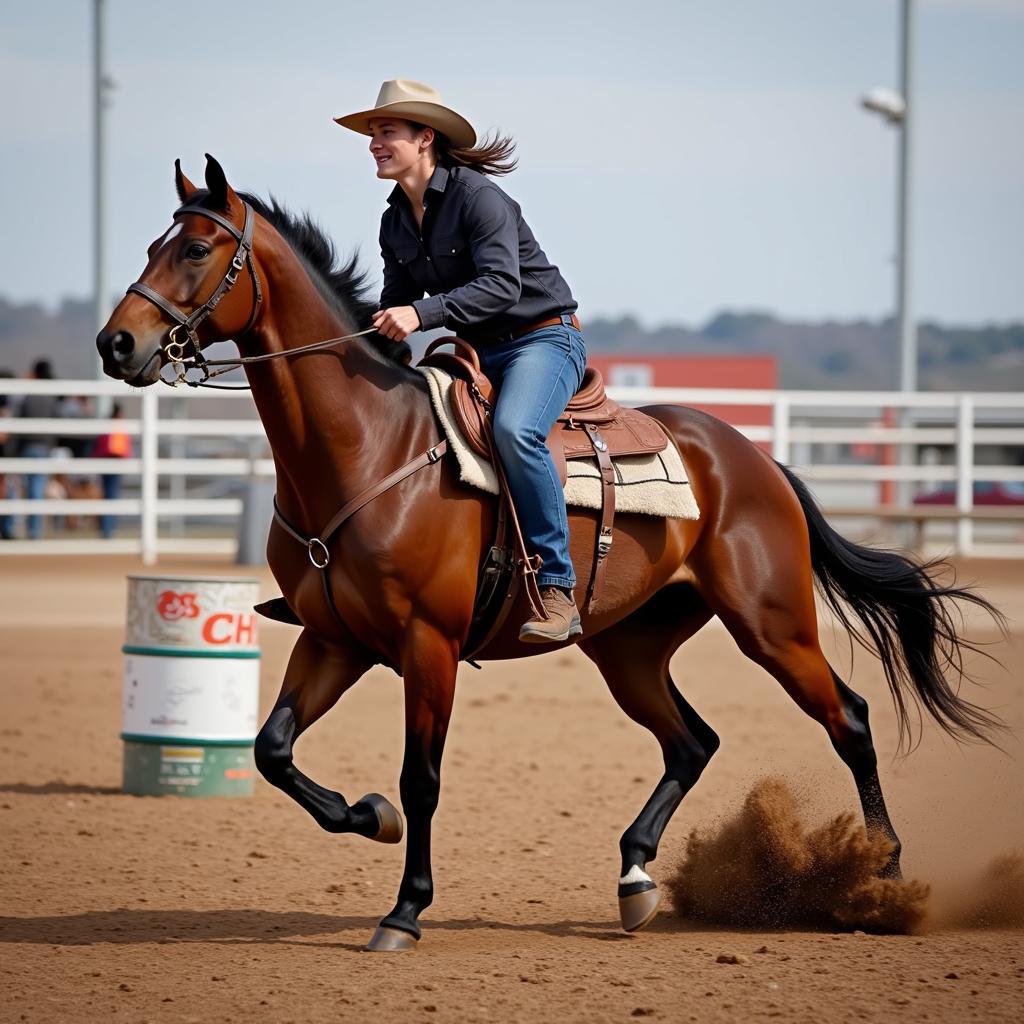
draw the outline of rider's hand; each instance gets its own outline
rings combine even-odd
[[[413,306],[401,306],[378,311],[373,316],[373,325],[379,333],[397,342],[404,341],[407,336],[421,328],[421,323],[417,312]]]

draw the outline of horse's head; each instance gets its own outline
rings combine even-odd
[[[182,173],[179,160],[175,164],[175,180],[181,207],[175,212],[172,225],[148,247],[148,262],[138,281],[130,287],[95,340],[106,374],[139,387],[157,382],[164,364],[198,356],[202,348],[214,341],[238,337],[253,325],[261,300],[259,279],[251,250],[255,213],[231,188],[219,163],[207,153],[206,190],[196,188]]]

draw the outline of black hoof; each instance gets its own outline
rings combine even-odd
[[[379,842],[393,844],[400,842],[403,836],[404,829],[402,816],[392,803],[380,794],[373,793],[365,795],[357,804],[369,806],[373,811],[377,819],[379,827],[377,833],[369,838]]]
[[[630,885],[620,885],[618,902],[622,927],[626,932],[637,932],[646,927],[656,915],[660,900],[660,892],[653,880],[645,883]]]
[[[402,930],[388,927],[382,925],[377,927],[374,934],[366,947],[366,951],[379,952],[408,952],[413,951],[417,948],[418,940],[410,933]]]

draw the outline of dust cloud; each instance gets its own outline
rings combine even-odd
[[[819,826],[809,827],[803,820],[797,798],[790,786],[781,779],[767,778],[755,784],[737,815],[714,830],[690,833],[684,858],[667,884],[676,911],[682,918],[698,922],[756,928],[794,927],[910,934],[921,930],[926,918],[929,887],[921,882],[878,878],[893,848],[883,836],[868,836],[856,815],[846,812]]]
[[[977,876],[968,880],[965,885],[946,888],[937,891],[936,905],[931,923],[938,929],[971,929],[1024,927],[1024,856],[1019,851],[998,856]]]

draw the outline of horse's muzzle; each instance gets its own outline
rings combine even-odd
[[[96,342],[97,350],[101,358],[104,372],[115,379],[128,381],[136,385],[143,385],[155,382],[160,367],[159,348],[147,359],[141,359],[135,337],[131,332],[124,330],[109,330],[105,328],[97,335]]]

